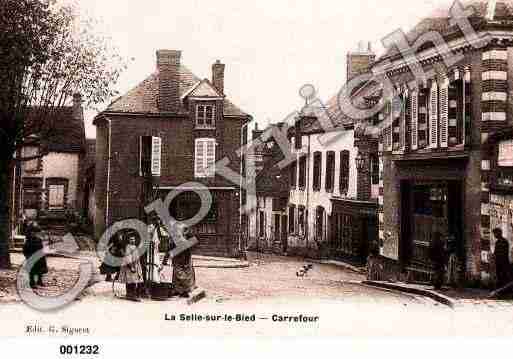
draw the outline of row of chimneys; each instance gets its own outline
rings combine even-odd
[[[157,68],[159,75],[159,110],[166,112],[179,112],[180,106],[180,77],[181,51],[177,50],[157,50]],[[224,96],[224,80],[225,64],[222,64],[218,59],[212,66],[212,85]]]

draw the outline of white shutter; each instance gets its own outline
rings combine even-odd
[[[462,107],[461,111],[462,111],[461,121],[463,122],[461,124],[462,128],[462,141],[463,145],[466,145],[466,110],[467,112],[466,103],[466,88],[467,84],[465,80],[462,83],[462,91],[461,95]]]
[[[161,168],[162,146],[162,141],[160,137],[152,137],[152,142],[151,163],[151,170],[152,176],[161,176]]]
[[[393,126],[391,125],[385,129],[386,143],[386,147],[387,151],[392,151],[393,145]]]
[[[400,120],[400,149],[405,152],[406,146],[406,128],[408,120],[408,116],[412,117],[411,116],[411,109],[410,107],[410,112],[408,114],[408,108],[407,101],[409,101],[409,94],[407,90],[406,89],[403,93],[401,104],[402,108]]]
[[[441,85],[439,103],[440,101],[440,130],[439,128],[440,136],[440,147],[445,148],[449,147],[448,146],[448,95],[449,81],[446,77]]]
[[[430,122],[430,148],[438,148],[438,86],[436,81],[432,81],[430,96],[430,106],[429,110]]]
[[[205,141],[201,139],[197,139],[196,141],[195,148],[196,146],[195,153],[195,177],[199,178],[204,177],[206,176],[204,164],[205,164],[206,151],[205,146],[206,145]]]
[[[195,153],[195,177],[199,178],[212,177],[216,176],[215,175],[216,145],[215,139],[202,139],[197,139],[195,144],[196,148]]]
[[[411,120],[411,144],[412,150],[417,150],[418,148],[418,93],[417,91],[413,91],[410,98]]]
[[[214,177],[215,175],[215,163],[216,155],[215,151],[216,143],[214,139],[211,139],[206,141],[206,147],[205,166],[206,176],[209,177]]]

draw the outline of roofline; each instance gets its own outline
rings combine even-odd
[[[475,30],[478,36],[478,40],[474,40],[473,42],[469,42],[466,37],[460,34],[456,30],[443,36],[443,40],[449,40],[447,44],[452,52],[456,48],[470,46],[477,42],[493,38],[499,36],[505,37],[506,36],[511,38],[511,31],[498,30],[497,27],[501,24],[487,23],[480,26]],[[394,62],[403,60],[401,66],[406,65],[402,52],[382,56],[371,65],[371,69],[376,68],[383,69],[383,64],[386,60],[390,61],[391,67],[395,67],[400,64],[394,64]],[[436,46],[432,45],[415,54],[419,62],[431,57],[440,55]]]
[[[169,112],[153,113],[128,112],[115,112],[105,111],[96,115],[93,121],[93,125],[96,125],[99,120],[108,116],[117,116],[121,117],[124,116],[139,117],[146,116],[144,117],[162,118],[171,116],[178,117],[187,118],[189,115],[185,113],[173,113]],[[224,115],[223,113],[223,117],[228,118],[233,118],[247,120],[247,122],[251,121],[254,118],[250,115]]]

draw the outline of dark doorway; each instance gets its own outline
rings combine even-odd
[[[274,241],[280,241],[281,239],[281,232],[280,228],[281,220],[281,215],[279,214],[274,214]]]
[[[433,235],[437,231],[446,240],[453,237],[452,243],[461,259],[464,254],[463,223],[463,190],[461,181],[401,181],[401,238],[399,246],[401,264],[420,268],[431,269],[431,262],[429,256],[429,249]]]
[[[281,235],[282,243],[283,253],[287,253],[288,249],[288,234],[287,229],[288,217],[285,215],[284,215],[280,218],[282,219],[281,230]]]

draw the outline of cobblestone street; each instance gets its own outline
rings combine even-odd
[[[225,263],[216,261],[218,268],[205,268],[214,264],[204,259],[195,259],[198,284],[207,291],[207,298],[191,306],[187,305],[184,299],[175,299],[165,302],[146,301],[140,304],[132,303],[115,298],[111,284],[105,282],[95,285],[82,300],[54,313],[37,313],[19,302],[5,302],[5,297],[0,299],[0,317],[18,325],[0,327],[0,336],[23,335],[26,326],[36,320],[40,325],[77,326],[90,328],[91,335],[132,335],[127,329],[127,324],[140,323],[133,335],[139,336],[196,335],[257,335],[261,336],[286,335],[333,335],[358,336],[363,335],[392,336],[495,335],[513,335],[513,304],[509,302],[464,299],[454,310],[426,298],[363,286],[357,283],[365,278],[362,274],[331,265],[316,264],[306,277],[298,278],[295,273],[305,262],[297,259],[269,256],[250,256],[248,268],[221,268]],[[48,295],[55,292],[58,287],[65,287],[72,284],[71,278],[80,261],[60,258],[48,258],[50,271],[41,294]],[[252,323],[213,323],[166,321],[164,315],[197,314],[223,315],[228,314],[255,314],[258,319]],[[319,323],[309,324],[286,325],[272,319],[274,315],[292,315],[319,316]],[[21,255],[13,255],[13,262],[19,266],[22,259]],[[123,290],[120,284],[115,291],[122,294]]]

